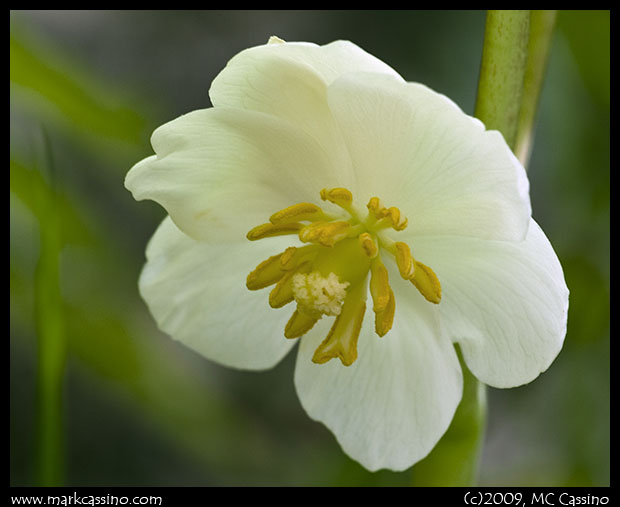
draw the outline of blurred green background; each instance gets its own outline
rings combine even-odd
[[[165,212],[153,202],[136,203],[122,185],[125,174],[135,162],[151,153],[149,138],[153,128],[188,111],[210,106],[207,92],[211,81],[233,55],[244,48],[266,42],[269,36],[323,43],[347,38],[396,68],[409,81],[419,81],[454,99],[466,113],[473,114],[485,19],[484,11],[11,11],[10,20],[10,485],[34,485],[37,480],[37,335],[57,337],[59,364],[66,350],[62,415],[64,438],[61,477],[66,485],[302,485],[306,486],[407,485],[411,472],[368,472],[344,455],[330,432],[304,415],[293,386],[294,353],[269,373],[236,372],[203,359],[159,332],[138,294],[137,283],[146,244]],[[550,369],[529,386],[508,390],[489,389],[489,417],[480,475],[480,485],[543,486],[609,486],[610,462],[609,291],[610,11],[561,11],[558,17],[546,81],[542,94],[536,138],[529,169],[534,217],[543,227],[560,257],[571,293],[568,331],[564,349]]]

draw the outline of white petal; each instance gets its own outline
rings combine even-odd
[[[402,82],[385,75],[358,73],[344,75],[331,84],[328,91],[329,104],[348,147],[357,178],[356,192],[365,200],[373,196],[379,197],[385,205],[398,207],[409,219],[407,235],[434,235],[447,234],[520,241],[525,235],[531,212],[528,191],[528,181],[524,170],[497,131],[485,131],[483,123],[466,115],[450,100],[420,84]]]
[[[214,107],[228,107],[257,111],[273,115],[298,127],[317,141],[323,151],[328,154],[339,171],[352,171],[346,148],[336,128],[327,104],[327,85],[341,74],[360,70],[385,73],[401,78],[395,71],[373,56],[348,41],[337,41],[324,46],[307,43],[272,43],[245,50],[233,57],[212,83],[209,93]]]
[[[266,221],[273,212],[299,202],[320,202],[319,193],[324,186],[341,184],[339,172],[316,142],[295,127],[262,113],[227,109],[206,109],[189,113],[158,128],[151,138],[156,155],[147,158],[135,165],[126,176],[125,184],[137,200],[152,199],[164,207],[179,228],[194,238],[209,241],[240,241],[251,228]]]
[[[373,312],[367,309],[358,345],[358,358],[350,367],[345,367],[336,358],[323,365],[312,364],[311,359],[316,348],[326,336],[331,322],[326,319],[301,340],[295,372],[296,390],[303,406],[310,417],[322,422],[331,430],[346,453],[371,471],[385,468],[398,471],[404,470],[423,458],[428,454],[449,426],[462,394],[462,374],[453,346],[439,331],[436,310],[417,293],[412,285],[396,278],[398,274],[392,270],[391,278],[396,297],[396,313],[393,328],[381,339],[374,333]]]
[[[234,56],[213,82],[209,92],[213,105],[217,107],[234,107],[254,109],[290,119],[299,120],[292,113],[300,107],[299,103],[309,103],[325,97],[325,88],[338,77],[349,72],[374,72],[390,75],[402,80],[398,73],[386,64],[349,41],[336,41],[323,46],[310,43],[300,42],[267,44],[247,49]]]
[[[232,59],[227,66],[214,80],[210,89],[210,94],[215,107],[237,108],[267,113],[298,127],[315,139],[318,145],[335,160],[337,165],[343,165],[350,170],[346,149],[336,129],[327,104],[327,87],[321,76],[303,60],[290,55],[290,45],[269,45],[245,50]],[[296,47],[302,55],[306,52],[319,49],[318,46],[303,45]]]
[[[442,322],[453,340],[460,343],[467,366],[480,381],[495,387],[514,387],[530,382],[547,369],[562,348],[566,330],[568,303],[568,292],[560,263],[551,245],[540,227],[532,220],[525,240],[519,243],[488,241],[465,238],[419,238],[412,247],[414,257],[432,267],[441,282],[443,296],[440,305]]]
[[[139,281],[140,291],[160,329],[207,358],[230,367],[255,370],[273,367],[290,349],[295,341],[285,339],[283,329],[294,309],[273,310],[268,303],[268,290],[251,292],[245,287],[246,277],[262,260],[285,249],[287,243],[280,238],[236,245],[210,244],[196,241],[179,231],[167,217],[154,234],[147,247],[147,260]]]

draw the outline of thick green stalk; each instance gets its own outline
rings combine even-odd
[[[38,343],[37,372],[37,427],[36,438],[37,460],[37,484],[43,486],[61,486],[64,469],[63,403],[62,397],[66,350],[66,342],[63,328],[62,307],[59,279],[59,260],[62,243],[60,223],[53,183],[38,195],[40,205],[39,222],[40,250],[35,276],[35,317]],[[43,175],[52,181],[54,177],[52,167],[51,152],[48,139],[44,136],[40,168]]]
[[[511,149],[514,149],[517,133],[527,62],[530,22],[530,10],[491,10],[487,13],[480,73],[475,111],[475,116],[484,122],[488,130],[500,130]]]
[[[525,168],[528,164],[533,140],[535,120],[541,91],[548,60],[557,12],[553,10],[532,10],[531,15],[527,65],[524,79],[522,100],[518,123],[514,149],[515,154]]]

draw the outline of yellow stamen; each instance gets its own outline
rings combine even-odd
[[[378,257],[371,265],[370,291],[373,302],[373,310],[375,313],[383,311],[389,303],[391,289],[390,288],[387,269]]]
[[[303,224],[297,223],[289,223],[279,224],[265,223],[251,229],[246,236],[250,241],[253,241],[269,237],[291,234],[296,234],[304,227]]]
[[[376,226],[383,227],[391,227],[397,231],[402,231],[408,226],[408,220],[400,211],[398,207],[392,207],[388,208],[384,207],[379,198],[373,196],[369,201],[367,205],[370,215],[374,217],[375,220],[380,221]]]
[[[415,271],[414,275],[410,280],[423,296],[430,302],[437,304],[441,301],[441,285],[434,271],[429,267],[417,261],[415,263]]]
[[[378,219],[383,218],[384,215],[380,211],[385,209],[378,197],[372,197],[369,201],[367,205],[368,210],[374,217]]]
[[[403,215],[401,213],[399,209],[395,207],[390,207],[387,211],[387,216],[390,220],[392,228],[398,231],[404,230],[408,224],[408,219]]]
[[[400,223],[400,214],[401,216],[400,210],[396,207],[391,207],[387,209],[386,216],[389,217],[389,218],[393,225]]]
[[[352,203],[352,195],[350,191],[344,188],[335,188],[331,189],[321,189],[320,195],[322,200],[326,200],[335,204],[343,208],[348,210]]]
[[[254,228],[247,234],[248,239],[253,240],[288,234],[296,234],[302,242],[311,244],[299,247],[293,246],[261,263],[247,277],[246,286],[252,291],[275,284],[269,295],[269,305],[275,309],[296,301],[296,309],[286,325],[284,332],[286,338],[295,338],[305,335],[324,315],[336,317],[327,336],[315,350],[311,361],[321,364],[337,357],[347,367],[357,359],[357,345],[366,308],[366,298],[369,289],[372,297],[372,308],[375,315],[374,331],[380,337],[386,336],[394,324],[396,304],[387,269],[381,258],[381,248],[393,255],[401,277],[410,281],[428,301],[437,304],[441,299],[441,286],[435,273],[427,266],[415,260],[407,243],[392,241],[384,229],[391,228],[399,232],[407,227],[408,221],[398,207],[386,207],[378,197],[372,197],[367,203],[368,213],[366,218],[360,217],[359,212],[353,205],[351,192],[344,188],[324,188],[320,193],[321,199],[337,205],[348,213],[349,219],[341,218],[342,213],[332,216],[315,204],[304,202],[287,207],[271,215],[270,222]]]
[[[394,294],[389,284],[388,273],[380,258],[377,258],[372,262],[371,269],[370,290],[373,301],[373,310],[375,313],[375,332],[381,337],[385,335],[392,327],[395,309],[395,299]]]
[[[381,310],[375,312],[375,331],[379,337],[383,337],[392,328],[395,311],[395,299],[394,294],[391,288],[389,288],[388,304]]]
[[[266,260],[262,262],[247,276],[246,285],[249,290],[258,290],[269,286],[279,281],[285,274],[280,267],[280,260],[283,253],[270,257]]]
[[[289,207],[288,207],[273,214],[269,219],[272,224],[279,224],[304,221],[310,221],[325,220],[327,217],[321,208],[311,203],[300,203]]]
[[[414,276],[415,267],[415,263],[409,247],[406,243],[400,242],[394,243],[395,252],[395,256],[398,268],[400,273],[403,278],[407,280]]]
[[[292,247],[287,248],[280,258],[280,268],[285,271],[293,270],[303,263],[308,262],[312,262],[318,254],[319,245],[308,245],[300,248]]]
[[[296,309],[295,311],[285,327],[284,334],[286,338],[297,338],[307,333],[315,324],[320,318],[320,316],[309,315]]]
[[[289,271],[280,279],[270,293],[269,298],[269,303],[272,308],[280,308],[293,301],[294,300],[293,283],[292,279],[296,272],[294,271]]]
[[[371,235],[366,232],[358,236],[359,243],[362,249],[367,256],[372,259],[376,257],[378,253],[378,247]]]
[[[316,350],[311,361],[322,364],[337,356],[345,366],[350,366],[357,359],[357,343],[361,329],[366,307],[365,300],[365,284],[359,284],[364,288],[363,293],[358,289],[345,300],[341,313],[336,319],[329,333],[325,339]]]
[[[291,268],[295,267],[291,265],[296,255],[299,250],[295,247],[288,247],[282,254],[280,258],[280,265],[281,269],[285,270],[289,269],[288,266],[291,266]]]
[[[332,247],[337,242],[347,237],[349,228],[351,228],[351,224],[349,222],[341,221],[335,222],[319,222],[313,223],[302,228],[299,232],[299,239],[303,242],[314,242],[325,246]]]

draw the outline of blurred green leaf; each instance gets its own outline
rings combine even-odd
[[[589,90],[600,104],[608,108],[610,103],[610,10],[566,10],[559,12],[558,21],[558,27],[565,35],[580,71],[581,76]]]
[[[10,163],[10,189],[29,209],[38,219],[44,219],[44,215],[49,212],[45,197],[53,194],[54,212],[59,216],[58,220],[67,225],[60,230],[63,244],[88,244],[94,242],[94,237],[85,222],[81,213],[77,211],[60,189],[50,187],[49,183],[45,181],[41,173],[11,158]]]
[[[55,178],[51,148],[47,134],[43,132],[42,146],[38,164],[39,168],[38,174],[49,180],[49,185],[39,185],[37,196],[40,244],[38,261],[34,279],[35,317],[37,336],[37,451],[38,481],[41,486],[61,486],[64,474],[64,441],[63,391],[67,344],[66,343],[60,286],[59,260],[62,248],[61,225],[60,215],[57,211],[54,188]]]
[[[88,137],[90,142],[112,141],[126,148],[140,148],[145,138],[146,120],[136,112],[135,107],[124,104],[106,85],[78,69],[77,64],[70,63],[52,52],[51,48],[26,36],[12,24],[10,36],[10,65],[11,105],[18,104],[32,111],[49,122],[67,127],[75,134]]]
[[[610,328],[610,299],[609,288],[602,274],[591,261],[584,257],[578,256],[566,256],[563,260],[563,265],[565,272],[567,283],[570,289],[569,327],[570,339],[585,343],[604,340]],[[573,312],[573,308],[579,310]]]

